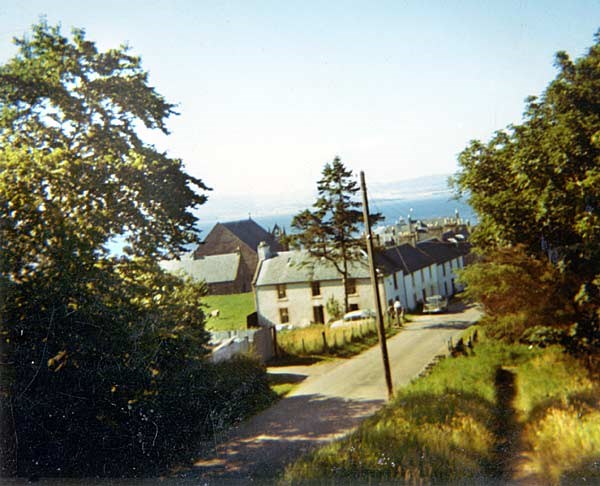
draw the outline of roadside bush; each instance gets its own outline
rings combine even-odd
[[[520,341],[523,343],[538,346],[543,348],[551,345],[564,344],[568,337],[568,331],[563,329],[554,328],[545,326],[535,326],[526,329],[521,335]]]
[[[178,375],[154,382],[143,373],[120,373],[114,369],[105,375],[109,380],[97,375],[95,389],[84,389],[76,383],[86,380],[85,376],[73,374],[69,377],[70,387],[49,377],[45,387],[41,380],[34,390],[45,393],[36,400],[2,397],[3,410],[14,408],[14,431],[18,438],[18,467],[16,473],[21,476],[74,477],[102,476],[107,477],[129,477],[157,475],[169,465],[188,462],[195,445],[203,441],[212,441],[215,436],[246,417],[264,408],[275,398],[268,385],[264,368],[253,358],[239,357],[229,362],[214,364],[202,362],[193,368],[183,369]],[[125,387],[145,388],[135,399],[127,399],[128,394],[120,386],[116,388],[110,384],[118,377]],[[55,391],[49,391],[50,381]]]

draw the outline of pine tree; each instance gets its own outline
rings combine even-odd
[[[313,210],[307,209],[293,217],[292,226],[297,232],[292,237],[293,244],[304,249],[313,259],[324,259],[332,264],[341,276],[344,288],[344,306],[346,313],[349,309],[348,298],[349,262],[360,260],[362,253],[362,242],[359,231],[362,218],[362,213],[359,209],[361,205],[356,199],[359,188],[351,170],[345,167],[337,156],[332,163],[327,163],[323,169],[321,178],[317,183],[318,197],[313,206]],[[371,215],[372,221],[377,221],[381,219],[381,214]]]

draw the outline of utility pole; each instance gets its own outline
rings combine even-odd
[[[361,191],[363,200],[363,214],[370,273],[371,280],[374,297],[378,335],[382,356],[386,382],[388,391],[388,399],[391,399],[393,395],[393,387],[390,368],[383,317],[380,300],[378,283],[373,254],[374,254],[373,247],[371,227],[369,217],[369,211],[366,186],[364,173],[362,170],[360,173]]]

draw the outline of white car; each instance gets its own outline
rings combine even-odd
[[[342,319],[333,322],[329,327],[334,328],[348,326],[352,325],[354,322],[372,318],[374,318],[375,314],[372,310],[368,309],[359,310],[351,311],[345,314]]]
[[[427,297],[423,307],[423,313],[442,313],[447,311],[448,307],[448,299],[439,295],[432,295],[434,296]]]

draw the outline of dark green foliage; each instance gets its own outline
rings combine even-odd
[[[140,124],[166,132],[166,121],[174,109],[149,85],[139,59],[123,47],[100,53],[79,29],[68,39],[58,29],[43,22],[33,27],[32,37],[17,40],[18,54],[0,68],[0,373],[1,424],[0,459],[3,474],[71,476],[151,474],[177,459],[185,446],[208,432],[216,419],[226,425],[252,410],[270,396],[262,368],[251,362],[238,361],[235,370],[205,363],[208,338],[202,304],[206,286],[164,273],[155,261],[165,255],[176,255],[196,239],[192,209],[205,201],[203,182],[184,173],[181,161],[161,153],[138,137],[136,129]],[[124,237],[129,245],[124,258],[109,255],[108,243],[116,237]]]
[[[562,312],[575,323],[571,336],[573,349],[591,354],[600,352],[600,319],[597,281],[600,275],[600,32],[586,55],[573,62],[564,51],[557,54],[556,63],[559,73],[539,98],[531,97],[527,99],[523,123],[497,132],[487,144],[475,140],[459,155],[460,171],[453,180],[457,191],[467,196],[470,204],[479,214],[480,223],[472,238],[486,252],[501,247],[522,245],[528,254],[541,261],[549,260],[554,264],[562,286],[560,301],[566,303]],[[536,306],[539,299],[532,299]]]

